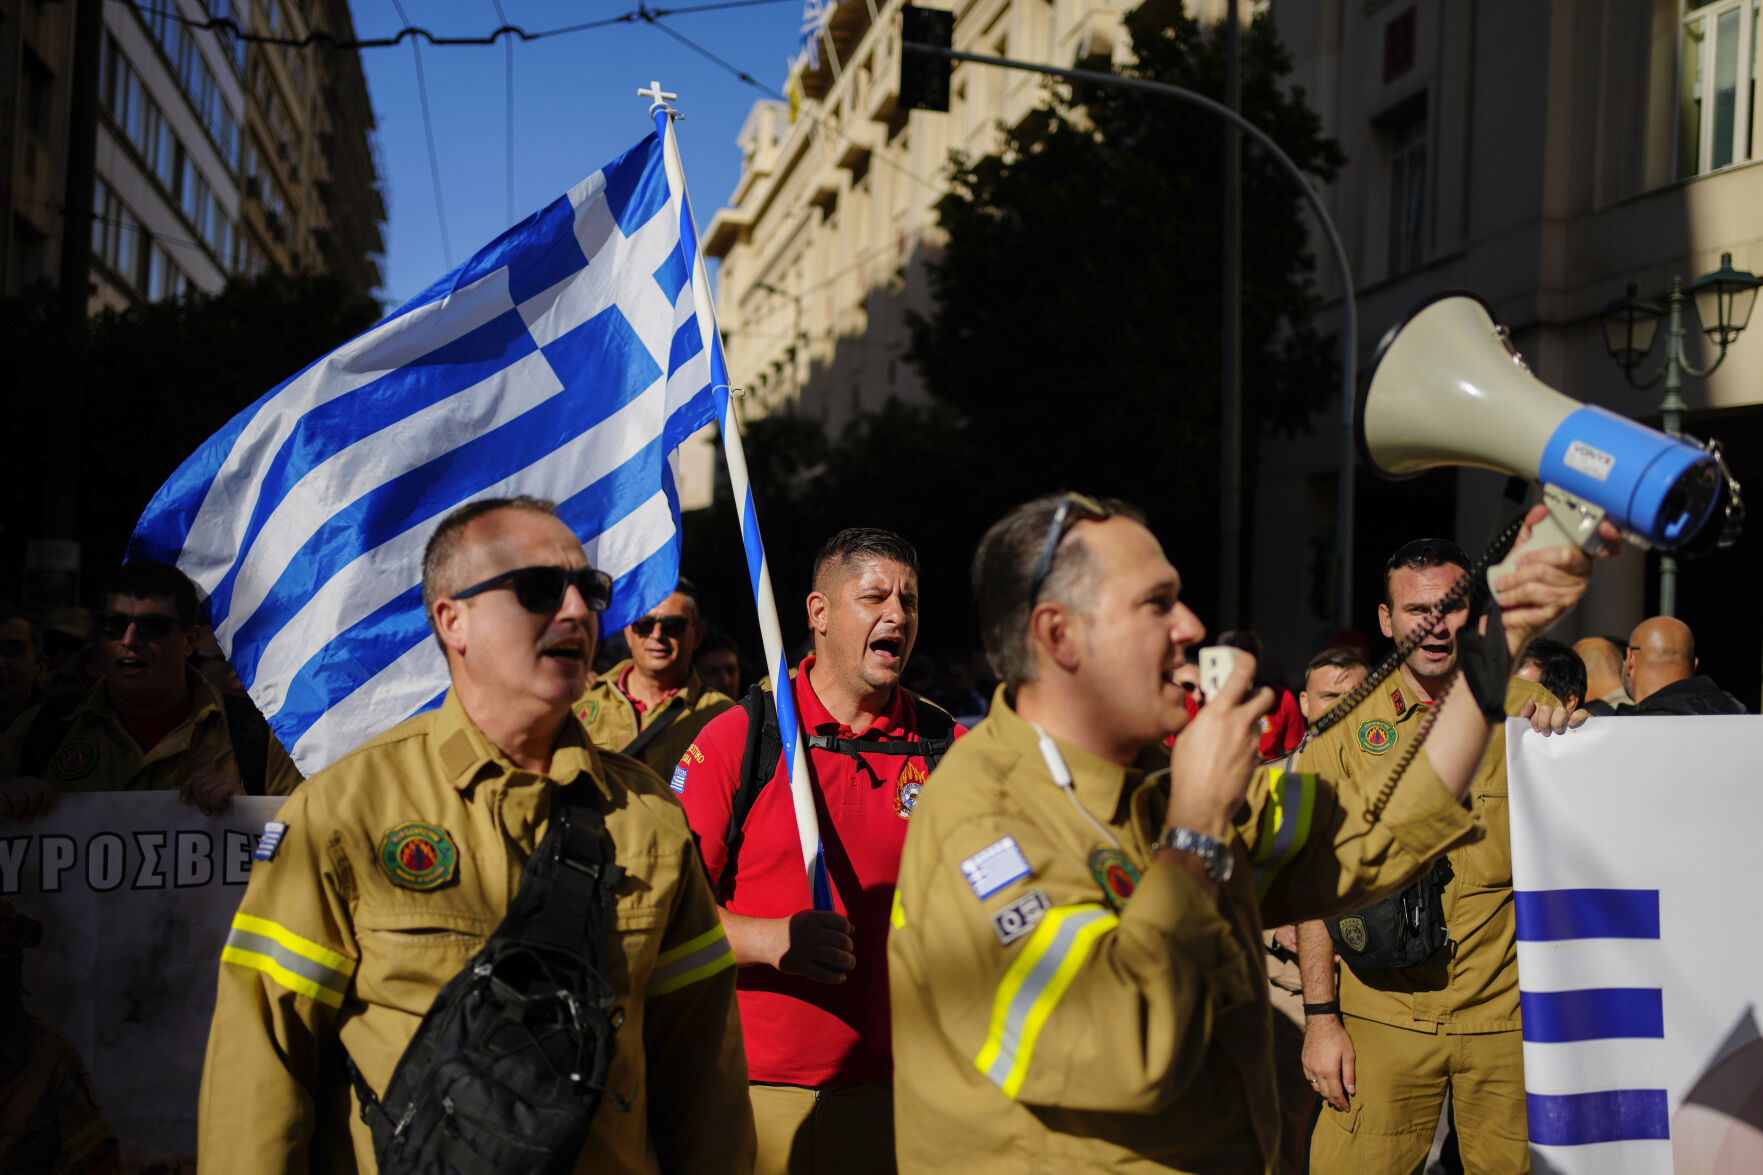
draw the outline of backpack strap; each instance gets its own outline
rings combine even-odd
[[[248,795],[265,795],[270,732],[267,722],[250,698],[231,694],[222,694],[226,723],[241,781]]]
[[[648,726],[639,732],[619,753],[634,758],[639,758],[657,736],[684,715],[688,708],[682,699],[678,706],[670,706],[665,710]]]
[[[23,776],[41,778],[51,758],[71,729],[73,714],[83,699],[83,695],[76,691],[54,696],[42,705],[23,738],[18,773]]]
[[[744,839],[744,824],[759,794],[772,778],[782,757],[782,737],[774,700],[761,683],[755,683],[743,697],[740,704],[746,715],[748,726],[738,785],[731,802],[730,818],[725,834],[726,853],[720,889],[726,897],[737,871],[739,851]]]

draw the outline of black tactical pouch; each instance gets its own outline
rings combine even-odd
[[[388,1082],[384,1098],[377,1098],[351,1059],[348,1064],[381,1175],[496,1175],[507,1172],[562,1173],[574,1169],[603,1094],[625,1101],[603,1087],[623,1015],[604,976],[604,955],[617,886],[623,877],[598,809],[578,801],[598,795],[593,782],[584,778],[560,790],[550,829],[530,859],[505,919],[461,971],[439,992]]]
[[[1442,909],[1443,890],[1453,874],[1448,859],[1441,856],[1430,869],[1399,893],[1366,907],[1341,916],[1325,919],[1325,924],[1341,959],[1357,973],[1397,969],[1422,964],[1449,940]]]

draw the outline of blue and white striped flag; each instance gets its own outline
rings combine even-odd
[[[1545,1175],[1707,1175],[1763,1169],[1763,1040],[1757,1021],[1763,998],[1763,889],[1755,884],[1756,833],[1763,824],[1763,790],[1757,787],[1755,764],[1763,747],[1763,717],[1595,717],[1578,730],[1543,740],[1518,719],[1507,724],[1510,822],[1527,1115],[1533,1170]]]
[[[800,24],[796,61],[806,69],[818,70],[820,62],[821,34],[837,5],[838,0],[804,0],[802,16]]]
[[[156,495],[136,528],[129,555],[174,562],[199,585],[217,636],[239,676],[303,771],[310,775],[376,733],[440,701],[449,679],[420,602],[422,548],[441,517],[463,503],[490,496],[526,494],[553,499],[593,562],[615,578],[605,632],[634,620],[674,589],[679,567],[679,508],[672,462],[680,442],[715,419],[711,370],[694,299],[695,234],[681,231],[686,208],[683,180],[669,182],[659,130],[545,208],[515,226],[379,324],[270,391],[196,451]]]

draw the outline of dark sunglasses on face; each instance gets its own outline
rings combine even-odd
[[[692,622],[688,617],[678,615],[658,616],[645,616],[633,622],[630,626],[632,630],[639,639],[647,639],[653,630],[658,626],[663,637],[670,640],[677,640],[685,634]]]
[[[164,639],[180,627],[177,618],[171,615],[158,613],[130,614],[112,611],[103,611],[96,614],[95,627],[99,636],[108,640],[121,640],[132,623],[140,636],[149,641],[156,641]]]
[[[561,606],[569,586],[575,585],[588,609],[596,613],[604,611],[610,604],[612,579],[606,572],[590,568],[569,569],[553,566],[537,566],[517,569],[505,572],[452,594],[454,599],[463,599],[503,586],[511,587],[520,606],[533,614],[553,612]]]

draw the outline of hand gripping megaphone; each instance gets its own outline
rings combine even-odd
[[[1607,518],[1635,545],[1690,552],[1732,542],[1743,519],[1743,501],[1714,441],[1705,447],[1655,430],[1601,407],[1580,403],[1533,377],[1486,304],[1472,294],[1448,293],[1427,300],[1387,333],[1378,348],[1359,408],[1358,440],[1367,462],[1386,477],[1401,478],[1449,464],[1479,467],[1541,482],[1551,518],[1535,530],[1525,549],[1571,543],[1594,553],[1598,521]],[[1489,571],[1490,580],[1510,569],[1510,559]],[[1723,526],[1707,528],[1719,511]]]

